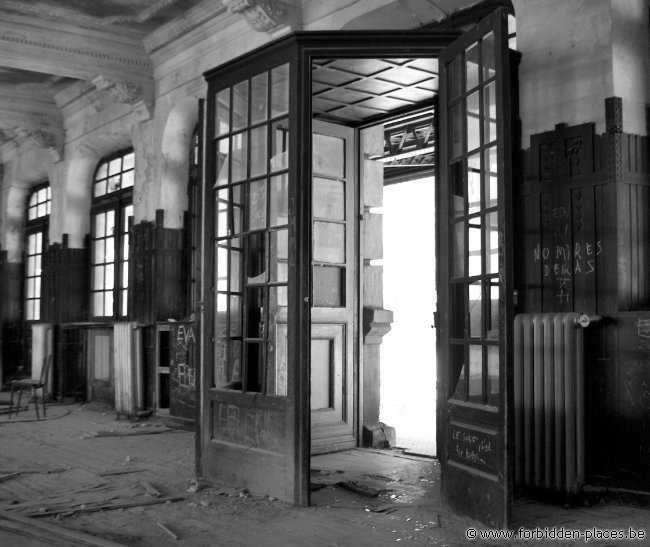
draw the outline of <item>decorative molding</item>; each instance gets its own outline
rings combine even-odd
[[[153,112],[153,100],[151,94],[143,91],[142,87],[131,82],[119,81],[112,80],[100,75],[92,80],[93,84],[98,90],[106,92],[114,103],[122,104],[126,104],[132,107],[139,121],[145,121],[152,118]]]
[[[231,13],[242,15],[253,29],[257,31],[270,33],[279,27],[290,22],[291,13],[293,6],[277,0],[222,0],[223,5],[226,6]]]
[[[16,136],[25,142],[30,143],[33,147],[46,150],[50,153],[54,162],[58,162],[61,158],[61,151],[58,142],[60,140],[55,133],[37,129],[16,128],[15,132]]]
[[[622,99],[619,97],[610,97],[605,99],[606,127],[606,133],[623,133],[623,108]]]

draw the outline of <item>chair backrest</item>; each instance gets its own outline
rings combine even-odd
[[[44,359],[39,381],[41,385],[45,385],[48,380],[49,371],[51,367],[53,355],[50,352]]]

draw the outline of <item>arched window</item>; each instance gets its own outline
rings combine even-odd
[[[42,270],[42,257],[48,241],[49,216],[51,209],[51,188],[47,182],[36,187],[31,193],[28,201],[25,234],[25,267],[24,290],[24,319],[28,321],[37,321],[41,319],[41,292]]]
[[[99,164],[94,176],[93,197],[91,212],[91,316],[95,318],[125,318],[128,314],[128,270],[129,248],[129,229],[133,214],[132,195],[135,161],[133,149],[127,149],[105,157]]]

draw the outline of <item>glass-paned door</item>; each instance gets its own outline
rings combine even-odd
[[[508,455],[509,362],[512,314],[511,259],[508,250],[511,245],[510,179],[511,157],[509,135],[511,124],[509,95],[510,81],[507,18],[506,11],[498,10],[445,50],[441,64],[441,191],[439,195],[443,233],[441,244],[439,307],[441,313],[439,374],[442,381],[439,397],[440,437],[443,494],[453,507],[493,526],[505,526],[509,521],[512,491],[511,476],[511,459]]]
[[[289,209],[289,86],[291,81],[288,62],[245,67],[238,77],[208,79],[209,90],[207,120],[205,197],[204,292],[206,311],[202,335],[204,339],[202,388],[208,396],[203,406],[201,450],[202,472],[208,478],[227,479],[286,500],[293,500],[293,443],[289,418],[290,395],[288,367]]]

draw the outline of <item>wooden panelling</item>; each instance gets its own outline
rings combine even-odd
[[[131,318],[142,323],[151,324],[159,320],[176,319],[180,318],[185,308],[186,291],[183,282],[183,230],[162,228],[162,219],[157,219],[157,223],[143,222],[132,227],[131,260],[131,279],[129,295],[130,300]]]
[[[64,235],[64,243],[55,243],[48,246],[43,255],[42,286],[41,314],[43,320],[58,324],[86,320],[89,312],[89,257],[87,249],[72,249],[67,247],[67,239]]]

